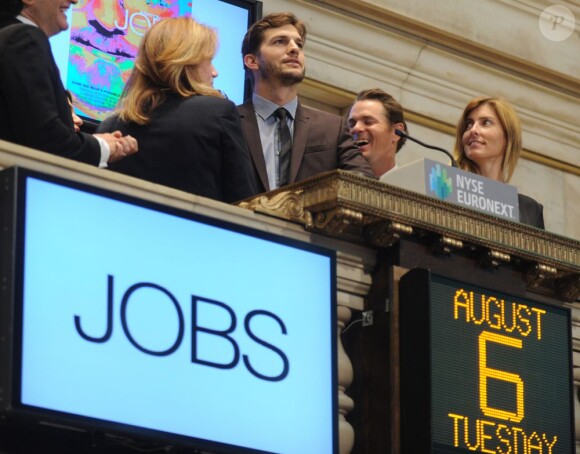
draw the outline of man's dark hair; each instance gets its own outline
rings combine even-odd
[[[288,12],[281,13],[272,13],[255,22],[247,31],[244,37],[241,48],[242,58],[246,55],[251,54],[257,55],[263,40],[263,37],[266,30],[277,28],[287,25],[295,26],[304,43],[306,39],[307,32],[305,24],[292,13]],[[244,66],[247,76],[252,73]]]
[[[23,8],[23,4],[22,0],[2,0],[0,3],[0,18],[4,19],[9,18],[13,18],[20,14]]]
[[[402,123],[404,127],[404,130],[407,134],[408,130],[404,117],[403,107],[391,95],[380,89],[375,88],[362,91],[358,94],[355,101],[374,100],[379,101],[382,105],[386,114],[386,118],[391,125]],[[402,148],[406,141],[406,137],[401,137],[397,143],[397,152]]]

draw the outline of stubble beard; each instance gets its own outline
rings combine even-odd
[[[299,74],[295,72],[285,72],[283,71],[273,63],[268,62],[260,67],[260,74],[263,80],[277,80],[284,86],[292,86],[297,84],[303,81],[305,77],[305,67]]]

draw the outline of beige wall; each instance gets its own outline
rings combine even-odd
[[[307,23],[309,34],[306,47],[307,63],[307,79],[300,90],[304,101],[317,107],[339,112],[347,106],[355,93],[364,88],[379,87],[388,91],[400,101],[408,113],[410,132],[425,141],[452,150],[453,128],[468,99],[481,94],[499,95],[508,99],[516,108],[522,120],[525,152],[512,181],[521,191],[544,204],[547,230],[580,240],[580,203],[576,202],[580,189],[580,25],[565,22],[557,27],[568,26],[573,35],[562,41],[554,41],[551,33],[542,34],[541,27],[549,17],[541,14],[552,3],[539,0],[481,0],[477,2],[449,0],[264,0],[264,14],[276,11],[292,11]],[[397,158],[400,165],[424,156],[445,161],[445,156],[408,143]],[[580,22],[580,8],[577,3],[557,2],[568,7]]]

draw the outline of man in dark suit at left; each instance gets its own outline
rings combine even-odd
[[[0,139],[15,143],[96,166],[105,167],[108,162],[114,162],[136,152],[138,147],[135,139],[130,136],[124,136],[119,132],[92,135],[74,131],[72,116],[66,93],[50,48],[49,38],[68,28],[66,13],[71,4],[76,4],[79,0],[1,0],[0,5]]]

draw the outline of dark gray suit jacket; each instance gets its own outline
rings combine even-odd
[[[225,202],[234,202],[257,194],[256,180],[247,148],[242,134],[238,112],[232,101],[212,96],[195,96],[184,98],[174,94],[168,94],[165,101],[154,110],[149,125],[140,125],[122,122],[117,116],[109,117],[99,125],[98,132],[111,132],[117,130],[135,137],[139,144],[139,152],[109,165],[109,169],[156,183]]]
[[[375,178],[369,165],[354,145],[346,127],[344,118],[333,114],[305,107],[298,103],[294,124],[294,132],[291,163],[290,183],[294,183],[327,171],[338,169],[354,171],[369,177]],[[253,102],[249,100],[238,107],[242,124],[243,133],[251,155],[254,168],[258,178],[260,192],[269,191],[268,177]]]
[[[70,106],[55,62],[51,50],[48,38],[44,32],[37,27],[21,23],[15,19],[0,21],[0,139],[26,146],[93,165],[99,165],[101,154],[99,143],[94,137],[88,134],[74,132]]]
[[[525,224],[543,229],[545,228],[544,223],[543,210],[543,206],[532,198],[522,194],[518,194],[518,198],[520,215],[520,223]]]

